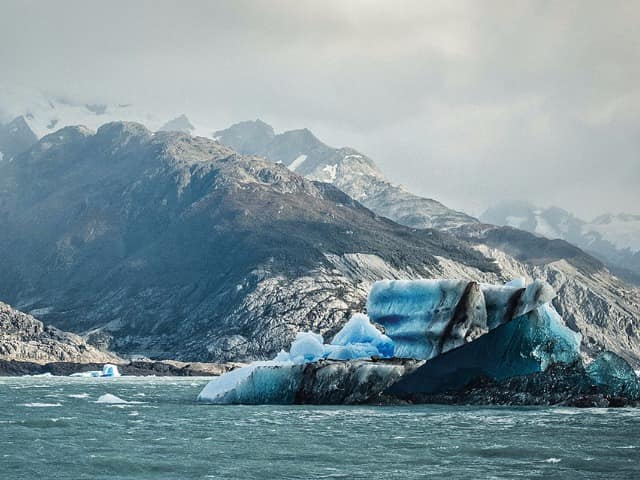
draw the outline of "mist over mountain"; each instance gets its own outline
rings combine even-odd
[[[622,277],[637,284],[640,283],[640,215],[626,214],[604,214],[588,222],[559,207],[540,208],[525,202],[502,202],[484,212],[480,218],[487,223],[510,226],[532,232],[552,239],[557,238],[566,240],[580,247],[603,261]]]

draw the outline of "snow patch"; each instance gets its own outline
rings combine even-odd
[[[333,164],[335,165],[328,165],[323,168],[322,171],[326,173],[329,180],[329,183],[333,183],[336,179],[337,173],[337,164]]]
[[[288,167],[292,172],[295,172],[297,168],[298,168],[306,161],[307,157],[308,156],[304,154],[300,155],[295,159],[291,163]]]

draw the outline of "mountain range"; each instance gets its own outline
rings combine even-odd
[[[640,364],[640,292],[611,275],[601,262],[564,240],[551,240],[517,229],[486,224],[429,199],[421,198],[388,181],[369,158],[353,149],[328,147],[305,129],[276,135],[264,122],[246,122],[215,133],[216,141],[178,132],[152,132],[137,123],[113,122],[92,131],[83,127],[67,127],[46,136],[10,162],[0,162],[0,218],[5,226],[0,233],[0,298],[58,327],[82,334],[90,343],[110,348],[121,354],[190,360],[243,360],[273,356],[301,330],[314,330],[330,338],[353,312],[362,311],[371,282],[383,278],[456,277],[494,283],[518,277],[541,278],[551,283],[559,294],[554,303],[569,326],[583,334],[584,355],[590,357],[605,348],[619,353],[636,365]]]
[[[275,354],[302,328],[328,333],[339,327],[346,317],[362,308],[368,282],[384,276],[421,276],[441,274],[440,258],[447,258],[480,271],[496,271],[492,262],[466,244],[438,231],[409,229],[374,214],[331,185],[306,180],[280,165],[252,156],[243,156],[216,142],[179,133],[152,133],[140,124],[114,123],[103,126],[95,133],[81,127],[67,127],[40,140],[34,147],[0,168],[0,216],[4,226],[0,236],[0,297],[22,310],[38,312],[39,317],[62,328],[82,332],[94,338],[107,334],[111,347],[119,352],[191,359],[236,359]]]
[[[328,146],[317,138],[307,129],[292,130],[276,135],[273,128],[261,120],[239,122],[224,130],[216,131],[213,135],[216,140],[243,154],[259,155],[276,162],[284,164],[292,171],[313,180],[330,183],[375,212],[410,227],[447,229],[478,221],[468,215],[448,208],[436,200],[420,197],[411,193],[401,186],[394,184],[384,177],[373,161],[365,155],[351,148],[334,148]]]
[[[480,218],[485,222],[500,225],[505,225],[524,230],[553,239],[563,239],[578,246],[604,262],[619,276],[635,284],[640,284],[640,215],[626,214],[606,214],[589,221],[578,218],[562,208],[556,207],[540,208],[525,202],[502,202],[484,212]]]

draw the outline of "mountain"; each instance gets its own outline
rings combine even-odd
[[[351,148],[331,148],[319,140],[307,129],[293,130],[276,135],[272,127],[260,120],[239,122],[227,129],[214,132],[214,138],[221,143],[226,145],[243,154],[259,155],[276,162],[281,162],[294,172],[304,176],[309,179],[330,183],[375,212],[410,227],[447,229],[478,220],[448,208],[434,200],[420,197],[409,192],[403,187],[392,183],[384,177],[371,159]]]
[[[469,222],[447,232],[405,227],[374,213],[332,185],[305,179],[280,164],[250,155],[242,155],[214,141],[177,132],[151,132],[138,123],[117,122],[104,125],[94,132],[82,127],[68,127],[47,136],[21,155],[0,165],[0,297],[26,312],[36,312],[45,322],[80,334],[121,354],[189,360],[242,360],[271,357],[290,343],[298,331],[314,330],[329,339],[353,313],[362,311],[372,281],[387,278],[462,278],[495,284],[517,277],[546,279],[560,294],[554,303],[570,328],[583,334],[584,356],[591,357],[603,349],[611,350],[640,365],[640,292],[615,279],[598,261],[563,240],[551,241],[520,230]]]
[[[352,149],[332,149],[318,140],[306,128],[276,135],[271,127],[261,120],[240,123],[214,134],[217,141],[234,146],[244,152],[263,155],[272,160],[286,164],[291,169],[310,178],[328,180],[363,203],[376,213],[411,227],[420,228],[426,225],[433,225],[447,230],[449,234],[472,245],[486,256],[495,260],[500,272],[496,277],[440,259],[451,277],[489,282],[520,277],[547,280],[559,293],[553,303],[572,329],[584,333],[583,350],[585,355],[592,357],[604,349],[614,350],[634,364],[639,365],[640,339],[640,291],[617,278],[599,261],[575,246],[565,241],[544,238],[523,230],[484,223],[463,214],[459,214],[432,200],[421,198],[393,185],[383,177],[370,159]]]
[[[32,316],[13,309],[8,305],[0,302],[0,360],[10,361],[31,362],[40,364],[54,362],[99,363],[113,362],[119,360],[116,356],[100,351],[88,344],[79,336],[47,326]]]
[[[168,132],[172,131],[185,133],[190,134],[194,132],[195,128],[186,115],[184,114],[180,116],[169,121],[159,128],[158,131],[164,131]]]
[[[413,230],[376,215],[333,186],[304,179],[282,165],[238,153],[211,140],[174,132],[152,133],[140,124],[119,122],[104,125],[95,133],[83,127],[67,127],[41,139],[34,147],[0,168],[0,297],[24,311],[36,311],[45,322],[104,341],[118,353],[191,360],[237,360],[275,355],[300,330],[310,329],[331,336],[353,312],[361,311],[371,282],[380,278],[452,276],[449,263],[491,276],[499,273],[492,261],[463,242],[434,230]]]
[[[8,160],[20,153],[23,152],[36,143],[38,139],[35,134],[30,128],[23,117],[21,116],[16,118],[7,124],[0,124],[0,161],[4,160]]]
[[[628,281],[640,285],[640,215],[624,214],[610,214],[602,215],[591,221],[585,221],[558,207],[540,208],[524,202],[503,202],[487,210],[480,218],[484,221],[495,224],[511,226],[553,239],[564,239],[578,246],[604,262],[618,275]]]
[[[161,129],[183,131],[208,136],[212,130],[204,125],[194,125],[186,116],[182,115],[167,122],[171,115],[150,111],[142,106],[125,101],[115,101],[97,97],[80,98],[64,94],[56,94],[35,89],[0,83],[0,122],[6,122],[16,117],[21,117],[38,138],[47,135],[67,126],[82,125],[95,130],[103,124],[114,121],[133,121],[143,123],[153,130]]]

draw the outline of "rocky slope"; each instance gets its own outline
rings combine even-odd
[[[103,352],[88,344],[79,336],[47,326],[32,316],[13,309],[8,305],[0,302],[0,360],[7,361],[32,362],[38,364],[54,362],[97,363],[116,362],[120,360],[114,355]]]
[[[0,232],[0,297],[56,326],[80,332],[120,352],[193,360],[237,360],[274,355],[283,346],[289,344],[297,331],[308,328],[331,336],[351,313],[361,310],[371,282],[381,278],[436,276],[444,274],[440,258],[484,274],[497,270],[491,261],[465,243],[433,230],[413,230],[377,216],[331,185],[311,182],[272,162],[241,155],[213,141],[177,133],[151,133],[140,124],[114,123],[103,126],[95,133],[80,127],[66,128],[44,138],[29,151],[0,167],[0,216],[4,227]]]
[[[514,227],[553,239],[562,239],[573,243],[601,260],[624,279],[640,285],[640,215],[624,214],[612,214],[602,215],[590,221],[585,221],[558,207],[539,208],[527,203],[519,202],[509,202],[496,205],[482,214],[481,220],[488,223]]]
[[[227,129],[214,132],[214,138],[241,153],[259,155],[276,162],[281,162],[291,170],[310,179],[330,183],[378,214],[408,226],[418,228],[432,228],[445,229],[476,221],[472,217],[448,208],[433,199],[423,198],[409,192],[401,186],[392,183],[379,171],[374,162],[363,154],[351,148],[331,148],[319,140],[307,129],[289,131],[276,135],[272,127],[259,120],[238,123]]]

